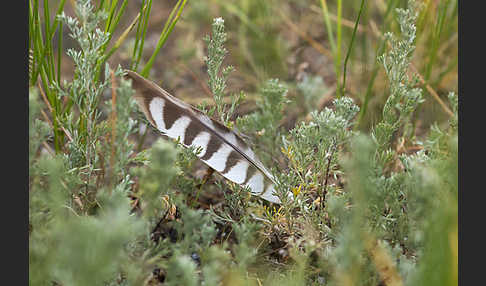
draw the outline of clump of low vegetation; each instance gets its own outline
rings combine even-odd
[[[215,1],[214,6],[197,1],[177,1],[170,11],[150,57],[144,57],[150,13],[154,8],[151,0],[142,1],[136,15],[124,23],[128,1],[72,1],[73,16],[65,14],[65,0],[60,0],[52,18],[47,0],[42,7],[38,1],[30,2],[29,11],[29,232],[29,283],[33,285],[452,285],[458,284],[458,115],[458,95],[452,90],[437,99],[434,91],[450,71],[433,69],[440,62],[448,62],[452,71],[455,66],[446,58],[449,49],[441,35],[450,35],[452,27],[443,19],[456,17],[457,1],[439,1],[438,27],[424,27],[433,2],[392,1],[377,8],[385,15],[383,25],[388,30],[376,45],[377,58],[364,59],[370,47],[358,47],[362,34],[342,34],[342,1],[336,1],[337,15],[333,15],[327,1],[285,1],[280,8],[275,1]],[[200,39],[205,51],[201,60],[207,81],[202,83],[210,97],[194,105],[243,136],[277,181],[276,191],[282,202],[279,206],[265,201],[207,168],[190,149],[160,135],[149,126],[132,98],[131,83],[123,78],[124,68],[136,70],[146,77],[155,72],[156,60],[175,34],[183,11],[188,13],[183,25],[194,25],[195,16],[211,24],[210,31]],[[319,50],[311,36],[295,28],[295,24],[285,14],[287,8],[294,8],[297,14],[307,9],[323,13],[321,28],[332,44],[331,58],[340,60],[327,67],[336,75],[333,89],[328,81],[302,66],[295,79],[282,75],[291,68],[290,50],[280,50],[281,37],[277,32],[267,39],[263,35],[282,24]],[[359,62],[371,66],[364,84],[359,85],[353,65]],[[338,51],[347,39],[354,39],[346,51],[358,51],[345,66]],[[444,113],[435,120],[421,118],[432,102]],[[383,96],[373,98],[376,77],[383,77]],[[372,18],[360,1],[351,1],[364,20]],[[232,86],[246,72],[249,87],[246,91]],[[61,74],[62,60],[72,64],[71,78]],[[241,67],[228,63],[233,46]],[[418,72],[413,60],[414,56],[427,59]],[[63,31],[68,31],[70,48],[63,50]],[[429,52],[424,52],[418,41],[431,43]],[[348,91],[356,86],[364,93],[360,97]],[[360,33],[363,28],[357,21],[350,26]],[[282,61],[275,65],[259,62],[267,59]],[[211,20],[208,16],[215,8],[220,15]],[[280,18],[266,18],[275,8]],[[182,50],[187,58],[193,53],[189,50]],[[349,68],[346,83],[341,77]],[[245,23],[241,28],[234,25],[237,21]],[[241,41],[241,47],[235,47],[233,41]],[[114,68],[114,57],[121,63]],[[171,78],[169,72],[161,78]]]

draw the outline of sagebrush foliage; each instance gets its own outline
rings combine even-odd
[[[224,20],[221,18],[217,18],[213,20],[212,27],[212,37],[205,35],[204,40],[208,49],[208,55],[205,59],[209,79],[208,84],[213,94],[216,105],[206,112],[211,116],[216,110],[222,124],[228,125],[230,119],[239,103],[243,100],[245,94],[233,95],[232,98],[232,102],[228,110],[226,110],[223,100],[226,86],[226,82],[230,73],[235,70],[233,66],[225,66],[221,71],[221,76],[219,76],[221,66],[226,55],[227,51],[224,46],[227,36],[224,27]]]
[[[106,64],[103,77],[99,78],[97,72],[109,34],[97,28],[107,20],[102,9],[96,9],[87,1],[77,1],[76,18],[61,16],[80,48],[67,51],[75,64],[74,78],[61,84],[51,83],[58,102],[67,101],[67,110],[51,124],[40,112],[47,108],[41,101],[41,90],[31,86],[29,93],[29,282],[33,285],[53,284],[62,285],[259,285],[381,285],[457,285],[457,246],[458,154],[457,150],[458,96],[451,92],[448,97],[454,114],[446,128],[433,125],[425,136],[418,138],[411,118],[424,98],[414,79],[407,76],[414,48],[418,8],[412,0],[406,9],[397,9],[396,13],[401,35],[386,34],[390,45],[380,60],[388,78],[387,99],[380,119],[369,134],[353,130],[360,107],[344,95],[319,111],[313,102],[326,90],[320,78],[308,78],[296,87],[302,96],[303,108],[309,115],[288,131],[283,125],[289,106],[289,83],[278,79],[263,80],[257,94],[256,111],[234,119],[243,94],[233,95],[229,105],[224,104],[226,84],[232,67],[221,68],[225,55],[226,35],[222,18],[213,20],[211,36],[206,37],[209,86],[214,95],[214,104],[206,113],[218,116],[223,123],[248,135],[246,139],[275,177],[282,206],[272,205],[250,196],[248,191],[203,168],[191,149],[184,149],[176,142],[158,139],[147,149],[137,153],[135,141],[138,122],[130,83],[122,78],[122,68],[113,71]],[[50,148],[55,132],[64,132],[67,141],[56,148]],[[289,200],[285,193],[293,192],[293,200]]]

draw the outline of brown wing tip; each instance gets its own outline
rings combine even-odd
[[[147,89],[150,85],[150,81],[139,74],[131,70],[124,70],[125,74],[124,77],[126,80],[131,79],[132,81],[132,88],[136,91],[141,91]],[[134,95],[135,97],[140,96],[144,97],[143,96],[144,92],[135,92]]]
[[[137,73],[131,70],[125,70],[123,71],[127,74],[125,74],[125,78],[136,79],[142,79],[143,77]]]

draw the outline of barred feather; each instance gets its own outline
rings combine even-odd
[[[34,69],[34,61],[33,50],[31,49],[29,49],[29,83],[32,79],[33,74],[32,76],[32,74]]]
[[[274,193],[275,182],[272,175],[264,166],[247,144],[235,133],[219,122],[208,117],[204,113],[174,97],[154,83],[131,71],[127,71],[127,77],[132,79],[132,87],[135,91],[134,98],[150,123],[163,134],[173,139],[179,138],[179,142],[186,147],[193,146],[202,148],[202,152],[198,155],[199,159],[218,172],[227,179],[243,186],[248,186],[252,194],[257,195],[273,203],[280,203],[279,199]]]

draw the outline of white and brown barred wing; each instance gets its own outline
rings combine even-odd
[[[191,146],[199,147],[203,150],[198,155],[199,159],[221,174],[225,178],[235,183],[249,187],[252,193],[274,203],[280,203],[279,198],[274,195],[274,180],[272,176],[244,141],[239,136],[216,120],[211,119],[202,112],[174,97],[154,83],[131,71],[127,71],[127,77],[132,79],[132,87],[135,91],[134,97],[142,111],[153,126],[170,138],[179,139],[180,143],[187,147]]]

